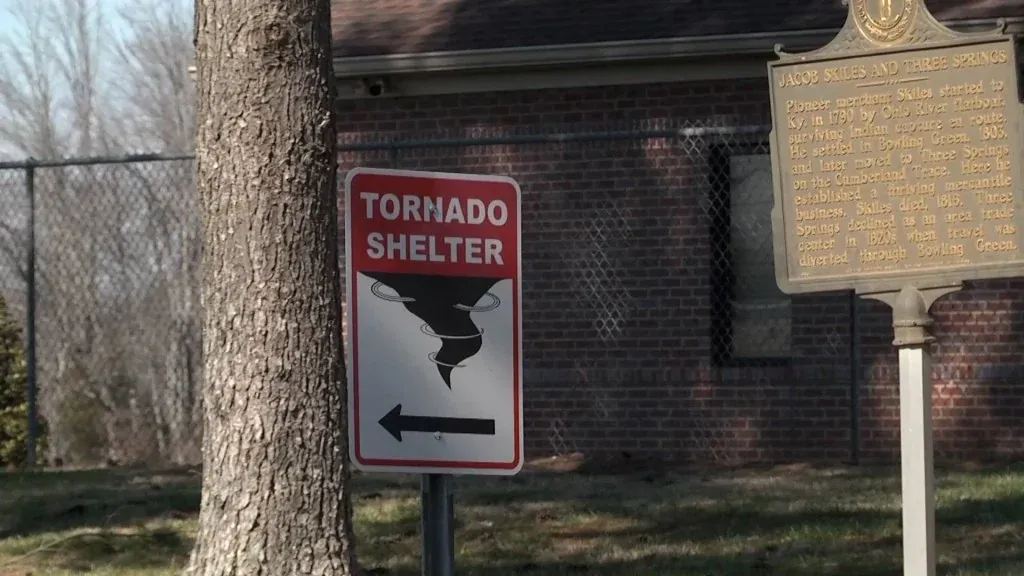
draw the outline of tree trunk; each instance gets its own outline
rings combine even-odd
[[[348,575],[354,568],[347,458],[345,371],[341,354],[335,137],[332,111],[334,84],[331,59],[329,0],[198,0],[196,7],[198,94],[197,174],[203,229],[203,366],[204,414],[202,498],[199,534],[185,573],[189,576],[237,576]]]

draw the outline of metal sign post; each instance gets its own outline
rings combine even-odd
[[[454,491],[452,487],[453,476],[438,474],[425,474],[421,476],[422,568],[422,576],[453,576],[455,561],[454,534]]]

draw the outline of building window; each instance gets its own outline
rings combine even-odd
[[[732,147],[718,147],[712,150],[710,172],[710,197],[712,280],[712,342],[714,361],[720,365],[754,362],[775,362],[788,360],[791,355],[791,298],[779,290],[775,276],[770,212],[773,204],[772,174],[770,157],[765,145],[743,149]]]

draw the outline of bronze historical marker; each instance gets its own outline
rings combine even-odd
[[[938,23],[919,0],[851,0],[846,25],[831,43],[816,51],[793,55],[776,50],[781,60],[768,64],[774,129],[771,140],[775,204],[772,212],[776,272],[780,288],[788,293],[854,289],[860,292],[879,292],[955,284],[963,280],[1024,276],[1021,229],[1024,224],[1022,153],[1024,117],[1018,93],[1018,69],[1013,38],[1001,30],[978,34],[958,34]]]

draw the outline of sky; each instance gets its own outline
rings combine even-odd
[[[0,37],[5,37],[12,32],[17,30],[18,24],[15,18],[11,15],[10,9],[16,2],[23,2],[26,0],[0,0]],[[109,9],[116,6],[121,5],[124,1],[131,2],[131,0],[93,0],[99,5],[108,11],[109,14],[115,11]],[[116,18],[112,18],[111,24],[119,35],[127,32],[127,28],[122,20],[116,17],[116,14],[112,14]]]
[[[125,21],[117,15],[117,8],[121,6],[130,6],[137,3],[136,0],[87,0],[100,7],[105,13],[108,24],[113,28],[115,34],[120,37],[129,34],[130,30]],[[16,5],[27,0],[0,0],[0,38],[6,37],[17,30],[19,24],[16,19],[11,13],[11,8]],[[186,11],[191,16],[193,0],[163,0],[164,3],[176,3],[182,11]],[[41,0],[28,0],[36,2],[41,2]]]
[[[114,47],[132,34],[132,28],[119,14],[119,7],[139,8],[134,17],[145,17],[152,6],[171,7],[185,18],[186,22],[191,23],[193,0],[84,0],[87,6],[95,7],[102,11],[102,20],[110,32],[97,37],[100,43],[108,45],[111,49],[101,49],[99,53],[100,76],[113,86],[118,82],[117,61],[110,61],[115,67],[105,65],[102,59],[108,57],[116,57]],[[0,0],[0,40],[15,39],[21,35],[21,17],[12,14],[12,10],[19,2],[33,9],[40,7],[57,6],[70,0],[30,0],[30,4],[22,0]],[[0,142],[0,159],[14,159],[22,157],[17,151]],[[59,82],[54,87],[61,93],[66,86]],[[3,47],[0,44],[0,61],[5,59]],[[2,107],[0,109],[0,119],[4,116]],[[5,104],[0,100],[0,108]]]

